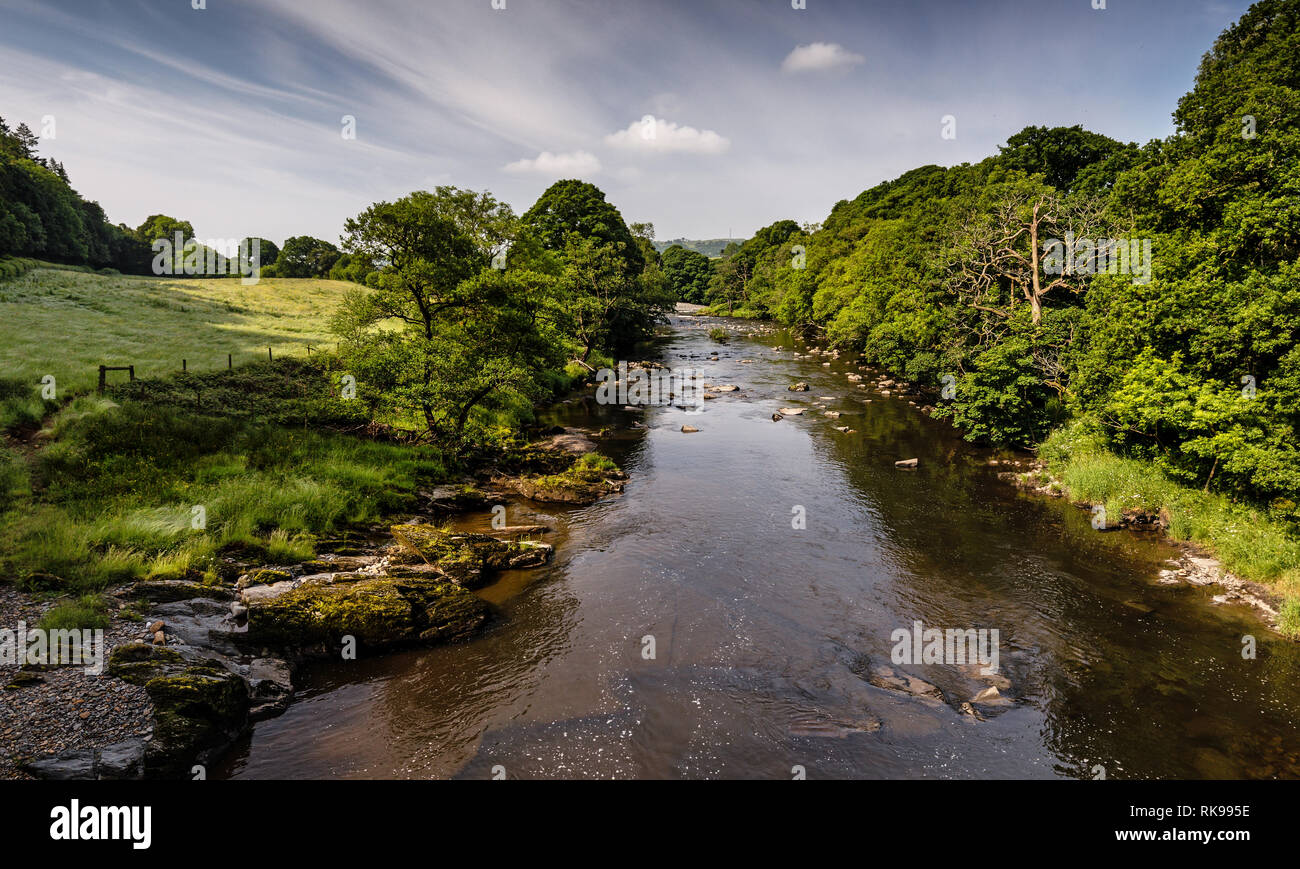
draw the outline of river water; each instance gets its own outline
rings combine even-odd
[[[261,724],[231,753],[219,774],[239,778],[708,778],[970,778],[1300,777],[1300,646],[1277,638],[1247,609],[1211,605],[1215,589],[1161,585],[1156,577],[1174,548],[1151,536],[1093,531],[1088,513],[1059,500],[1024,494],[999,479],[990,457],[898,397],[855,388],[850,360],[795,359],[808,348],[783,331],[728,321],[728,327],[751,332],[719,345],[706,334],[720,321],[678,316],[656,349],[665,365],[703,368],[710,382],[742,387],[707,402],[703,414],[662,407],[632,412],[582,399],[555,407],[547,421],[614,432],[599,443],[631,475],[625,493],[582,508],[511,504],[508,522],[551,524],[557,557],[545,569],[507,573],[479,593],[500,608],[493,628],[471,642],[308,668],[290,710]],[[1004,703],[968,715],[960,706],[983,686],[956,663],[896,666],[941,688],[943,703],[870,684],[872,666],[890,663],[891,633],[919,621],[926,627],[998,629]],[[1254,661],[1240,654],[1247,633],[1259,641]],[[798,405],[808,412],[773,422],[773,411]],[[917,470],[896,470],[895,459],[919,457]],[[806,528],[792,528],[795,507],[805,508]],[[487,517],[467,517],[463,526],[486,529]],[[807,393],[786,390],[796,380],[811,384]]]

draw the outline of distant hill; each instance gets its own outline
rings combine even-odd
[[[686,249],[698,251],[709,257],[715,257],[720,256],[727,245],[732,242],[739,244],[746,240],[741,238],[722,238],[698,240],[692,239],[680,238],[676,239],[655,241],[654,246],[661,253],[668,248],[674,245],[679,245]]]

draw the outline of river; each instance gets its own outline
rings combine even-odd
[[[1300,645],[1277,638],[1249,609],[1211,605],[1215,589],[1161,585],[1156,576],[1175,549],[1152,535],[1093,531],[1088,513],[1063,501],[1025,494],[998,478],[990,456],[902,399],[855,387],[851,360],[795,359],[805,346],[784,331],[726,320],[725,325],[751,333],[717,344],[707,332],[722,321],[677,316],[656,349],[665,365],[703,367],[711,383],[742,387],[708,402],[700,415],[663,407],[631,412],[582,399],[553,407],[547,422],[613,432],[600,446],[631,475],[625,493],[582,508],[511,504],[508,522],[553,525],[556,558],[542,570],[509,572],[479,593],[501,610],[491,630],[467,643],[309,667],[286,714],[258,724],[217,772],[233,778],[795,778],[1300,778]],[[978,686],[958,664],[899,666],[943,689],[944,703],[878,687],[866,679],[877,662],[889,663],[894,630],[925,627],[998,629],[1006,702],[972,716],[960,708]],[[773,422],[772,412],[796,405],[809,411]],[[1242,656],[1244,634],[1259,640],[1255,659]],[[795,507],[805,508],[806,528],[792,528]],[[897,470],[895,460],[914,457],[917,470]],[[464,527],[486,528],[485,517],[469,517]],[[811,385],[806,393],[786,391],[797,380]],[[818,403],[843,414],[830,420]]]

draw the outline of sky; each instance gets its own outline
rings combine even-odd
[[[23,120],[42,137],[39,153],[63,162],[77,191],[103,205],[111,221],[135,227],[156,212],[191,221],[199,238],[316,236],[337,243],[345,220],[377,201],[442,184],[492,192],[522,214],[553,181],[578,176],[599,186],[628,222],[652,222],[659,239],[742,237],[781,218],[820,223],[836,202],[920,165],[978,162],[1026,125],[1074,125],[1139,144],[1174,132],[1170,115],[1216,36],[1249,8],[1244,0],[556,0],[0,0],[0,113],[12,128]]]

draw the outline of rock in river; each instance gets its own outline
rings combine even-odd
[[[411,553],[438,569],[453,581],[467,588],[473,588],[485,583],[487,571],[537,567],[548,562],[553,550],[549,544],[533,541],[506,541],[484,534],[454,532],[427,524],[393,525],[391,529],[396,540]]]
[[[336,647],[345,636],[352,636],[363,647],[379,648],[424,642],[438,642],[468,637],[488,620],[488,607],[481,599],[444,577],[368,577],[339,582],[309,582],[275,595],[261,597],[248,603],[248,642],[269,647],[290,648],[317,644]]]

